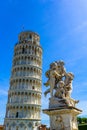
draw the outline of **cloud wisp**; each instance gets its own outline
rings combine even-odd
[[[83,28],[84,30],[87,26],[87,21],[83,21],[82,23],[74,28],[70,31],[65,34],[66,35],[62,37],[58,40],[59,42],[59,43],[68,39],[68,37],[71,37],[83,31]]]
[[[7,96],[8,92],[6,90],[2,89],[0,89],[0,97],[2,95]]]

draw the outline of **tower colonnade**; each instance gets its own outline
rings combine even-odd
[[[11,83],[10,81],[11,84],[10,89],[12,90],[16,90],[14,89],[22,91],[21,90],[21,89],[28,90],[30,90],[35,91],[33,90],[38,91],[42,92],[41,91],[41,86],[40,88],[41,84],[41,81],[39,80],[33,79],[32,81],[32,78],[29,77],[27,78],[21,79],[22,78],[17,79],[19,78],[11,79]],[[27,79],[29,78],[30,78],[31,79]],[[36,86],[36,87],[35,88],[35,86]]]
[[[36,78],[36,76],[39,80],[41,78],[42,72],[41,68],[36,67],[31,65],[32,66],[28,65],[30,66],[23,66],[25,65],[21,66],[22,65],[14,67],[13,67],[12,71],[12,75],[11,78],[15,77],[16,75],[16,77],[20,76],[18,77],[23,76],[32,76]]]

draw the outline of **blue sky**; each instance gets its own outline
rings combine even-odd
[[[7,99],[7,92],[9,88],[9,82],[11,71],[13,52],[15,43],[18,41],[18,35],[22,30],[23,32],[23,27],[24,25],[24,30],[31,30],[39,33],[41,38],[41,45],[43,49],[43,84],[46,80],[45,76],[45,71],[49,68],[49,64],[54,61],[56,60],[60,60],[60,59],[64,60],[67,72],[73,72],[75,76],[73,83],[73,88],[72,97],[80,100],[80,102],[77,107],[83,110],[83,114],[80,114],[84,116],[87,115],[87,0],[1,0],[0,3],[0,63],[1,61],[0,68],[0,124],[3,124],[3,120],[5,115],[5,110]],[[47,100],[49,97],[49,95],[46,99],[42,93],[42,109],[47,108],[48,104]],[[48,118],[46,115],[42,114],[42,123],[44,123],[48,124]],[[46,89],[43,85],[42,88],[43,93]]]

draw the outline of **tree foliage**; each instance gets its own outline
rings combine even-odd
[[[87,118],[85,117],[77,117],[78,124],[83,124],[87,123]]]

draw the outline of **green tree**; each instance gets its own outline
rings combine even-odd
[[[83,124],[87,123],[87,118],[85,117],[77,117],[77,120],[79,124]]]
[[[77,120],[80,125],[82,122],[82,118],[81,117],[77,117]]]

